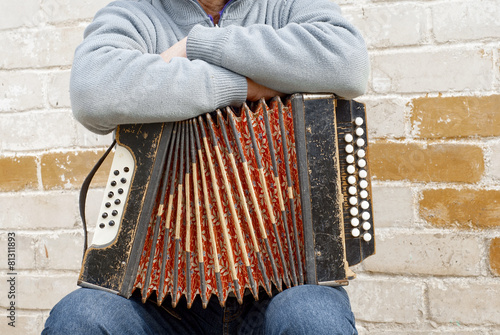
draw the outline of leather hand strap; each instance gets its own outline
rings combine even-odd
[[[103,155],[97,162],[85,179],[82,185],[79,197],[79,203],[80,217],[81,217],[84,234],[84,245],[83,256],[84,256],[88,246],[88,237],[86,219],[85,212],[86,204],[86,200],[89,187],[94,176],[100,167],[115,145],[117,140],[113,140],[112,144],[110,146]]]

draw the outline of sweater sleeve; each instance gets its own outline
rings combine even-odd
[[[168,64],[156,52],[154,25],[146,20],[146,15],[140,16],[141,11],[134,11],[129,8],[130,3],[117,2],[100,11],[86,30],[83,43],[76,49],[70,81],[70,94],[73,112],[76,119],[93,132],[103,134],[110,132],[119,124],[162,122],[176,121],[190,118],[226,105],[239,104],[245,101],[247,86],[245,77],[222,67],[202,60],[189,60],[185,58],[175,58]]]
[[[265,24],[257,24],[244,27],[231,25],[216,29],[210,29],[197,25],[189,32],[187,44],[187,54],[189,59],[200,59],[225,68],[250,78],[260,84],[285,93],[304,92],[331,92],[346,98],[353,98],[364,93],[367,86],[369,70],[369,60],[364,40],[360,34],[340,13],[340,9],[329,0],[296,0],[285,2],[281,9],[281,20],[279,29]]]

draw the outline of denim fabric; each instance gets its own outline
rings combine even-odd
[[[134,334],[262,334],[270,335],[279,334],[349,334],[357,334],[347,294],[344,289],[310,285],[305,285],[288,289],[270,298],[264,293],[260,295],[258,302],[250,295],[246,296],[241,306],[234,298],[228,298],[225,308],[221,308],[216,297],[212,297],[207,308],[203,310],[199,297],[188,310],[184,299],[174,308],[170,307],[170,300],[167,298],[161,307],[152,302],[143,304],[137,296],[127,299],[104,291],[81,288],[71,293],[64,298],[53,308],[43,330],[42,335],[55,334],[89,334],[117,334],[121,335]]]

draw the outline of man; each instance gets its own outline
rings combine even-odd
[[[364,93],[367,83],[369,64],[365,45],[358,31],[342,17],[337,6],[328,0],[139,0],[114,2],[100,11],[85,32],[85,40],[76,50],[71,79],[71,99],[75,117],[91,131],[101,134],[109,133],[119,124],[177,121],[194,117],[227,105],[241,105],[244,101],[297,92],[332,92],[346,98],[353,98]],[[286,290],[269,299],[264,293],[257,302],[247,295],[242,306],[233,298],[228,298],[225,309],[220,307],[216,298],[212,298],[207,308],[203,309],[198,298],[189,310],[182,302],[173,310],[167,300],[161,308],[152,303],[143,304],[135,297],[127,299],[99,290],[79,289],[71,293],[55,306],[46,323],[44,334],[233,334],[357,334],[346,291],[340,288],[305,285]]]

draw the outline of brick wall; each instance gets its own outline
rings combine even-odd
[[[99,137],[85,130],[72,118],[68,89],[70,71],[74,49],[82,41],[83,30],[98,9],[110,1],[106,0],[71,1],[67,0],[36,0],[0,1],[0,227],[0,334],[35,334],[40,332],[51,308],[66,294],[77,288],[76,279],[79,271],[83,244],[81,224],[78,213],[78,194],[80,186],[89,169],[111,140],[109,136]],[[7,308],[11,300],[6,296],[10,288],[8,284],[7,249],[8,232],[14,232],[16,240],[16,328],[8,327]],[[98,204],[89,206],[88,213],[89,217],[96,217]],[[103,183],[104,173],[100,177],[95,186]],[[93,194],[102,192],[97,188]]]
[[[360,334],[500,334],[500,145],[500,3],[496,0],[385,0],[338,0],[345,15],[361,29],[369,47],[372,65],[369,92],[358,100],[367,103],[370,138],[370,164],[373,177],[374,211],[377,239],[377,255],[354,268],[359,277],[348,286]],[[69,72],[74,49],[82,39],[83,30],[97,9],[105,5],[107,0],[25,0],[0,2],[0,209],[0,249],[0,289],[0,333],[38,334],[52,306],[62,297],[75,288],[83,244],[77,201],[80,184],[93,163],[111,141],[110,137],[93,135],[74,121],[71,114],[68,91]],[[16,233],[16,330],[7,325],[8,289],[7,232]],[[106,173],[101,173],[90,196],[99,199]],[[95,217],[99,204],[91,202],[87,210],[89,218]]]
[[[377,254],[355,268],[359,276],[348,288],[361,334],[500,334],[500,181],[499,177],[500,129],[500,55],[500,4],[499,0],[397,1],[360,1],[342,0],[344,14],[362,29],[370,51],[372,68],[369,91],[359,99],[367,104],[370,141],[370,158],[374,197],[374,217],[377,239]]]

